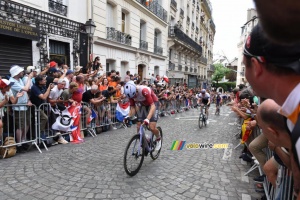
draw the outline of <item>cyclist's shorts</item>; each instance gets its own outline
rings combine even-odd
[[[216,107],[220,106],[220,102],[216,102]]]
[[[150,110],[150,107],[152,106],[139,106],[137,113],[137,121],[139,122],[143,122],[147,117]],[[158,118],[159,108],[159,102],[154,102],[154,103],[156,107],[156,109],[154,115],[151,117],[150,122],[157,122]]]

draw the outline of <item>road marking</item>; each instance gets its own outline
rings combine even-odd
[[[229,143],[228,148],[225,149],[224,152],[222,159],[225,160],[229,160],[231,158],[232,152],[232,144],[230,144]]]
[[[244,194],[243,192],[242,196],[242,200],[251,200],[251,196],[247,194]]]
[[[244,172],[241,172],[241,181],[249,183],[249,177],[248,176],[244,176]]]

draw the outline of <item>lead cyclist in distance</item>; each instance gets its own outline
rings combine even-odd
[[[210,104],[210,96],[206,91],[205,89],[202,89],[200,94],[197,95],[198,100],[198,104],[201,106],[206,105],[206,109],[205,111],[206,117],[208,120],[208,115],[209,115],[208,111]]]
[[[125,84],[124,89],[124,94],[129,98],[130,102],[130,111],[128,117],[130,118],[137,114],[137,132],[139,132],[142,121],[144,125],[149,125],[149,126],[150,131],[156,136],[156,145],[155,149],[156,151],[160,150],[161,146],[161,137],[159,131],[156,126],[158,118],[159,102],[157,97],[152,89],[146,86],[140,85],[135,85],[133,81],[130,81]]]

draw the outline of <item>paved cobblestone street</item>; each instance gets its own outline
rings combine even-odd
[[[42,155],[36,150],[21,154],[17,154],[14,158],[0,159],[0,170],[2,178],[0,180],[0,199],[20,199],[24,200],[43,199],[67,200],[84,199],[146,199],[150,200],[161,199],[167,200],[176,199],[231,199],[256,199],[262,195],[255,192],[252,178],[258,175],[255,171],[248,176],[242,176],[251,166],[250,164],[242,163],[239,157],[241,153],[241,148],[233,149],[239,142],[234,135],[239,132],[236,124],[238,120],[228,107],[222,106],[221,115],[217,116],[210,114],[209,124],[200,130],[198,126],[198,114],[199,110],[193,109],[187,112],[161,118],[158,123],[162,128],[164,134],[163,147],[159,158],[153,162],[149,155],[145,158],[142,168],[136,176],[130,178],[125,172],[123,166],[123,158],[124,150],[130,138],[135,132],[135,127],[102,133],[95,138],[89,137],[85,138],[86,142],[82,144],[57,145],[50,148],[48,152],[44,149]],[[229,149],[189,149],[185,147],[180,151],[170,150],[174,140],[190,143],[229,143]],[[215,105],[210,108],[210,113],[214,113]]]

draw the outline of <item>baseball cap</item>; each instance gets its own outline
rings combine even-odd
[[[1,89],[7,87],[7,86],[11,86],[15,83],[13,82],[8,81],[10,80],[5,79],[1,79],[0,82],[0,87]]]
[[[76,66],[75,68],[75,72],[79,72],[81,68],[84,68],[81,66]]]
[[[253,28],[251,33],[248,37],[245,43],[243,53],[245,56],[257,58],[260,62],[264,62],[273,64],[278,67],[283,68],[288,68],[293,70],[298,73],[300,73],[300,43],[296,43],[288,45],[284,45],[275,43],[269,40],[266,36],[260,24],[258,24]]]
[[[50,68],[48,72],[50,73],[54,73],[59,71],[55,68]]]
[[[74,73],[73,70],[69,70],[71,69],[67,70],[66,76],[67,75]]]
[[[56,67],[57,63],[55,61],[51,61],[49,64],[51,68],[54,67]]]

